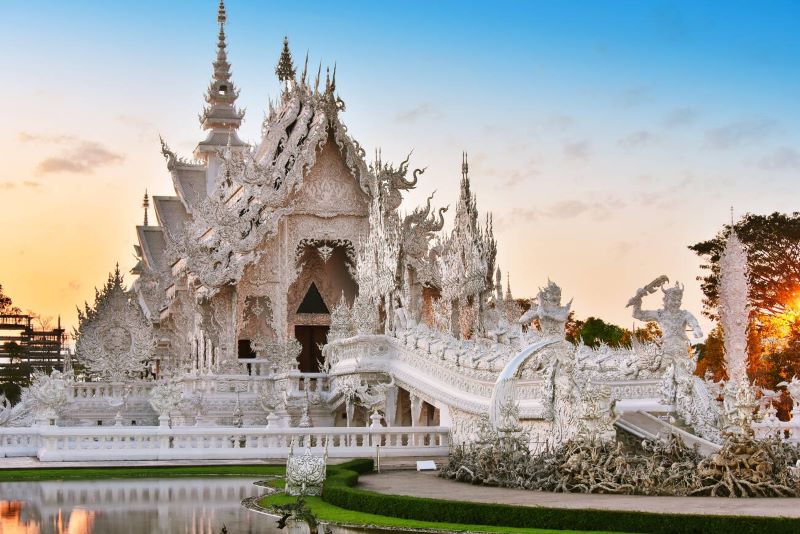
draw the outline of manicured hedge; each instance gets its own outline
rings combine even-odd
[[[528,528],[619,531],[623,532],[693,534],[754,534],[767,532],[772,534],[800,532],[800,520],[791,518],[668,514],[646,512],[530,507],[433,499],[381,494],[357,488],[358,475],[372,471],[372,460],[356,460],[329,469],[322,496],[323,500],[342,508],[363,512],[416,520]]]

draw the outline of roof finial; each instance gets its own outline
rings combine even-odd
[[[466,179],[468,177],[469,167],[468,160],[468,156],[466,151],[465,150],[462,154],[462,177]]]
[[[227,19],[225,6],[224,4],[224,0],[220,0],[219,2],[218,9],[218,13],[217,20],[220,25],[224,25]]]
[[[148,211],[150,203],[149,199],[149,195],[146,189],[145,192],[143,199],[142,205],[144,212],[144,226],[149,226],[148,219]]]
[[[305,57],[303,72],[302,70],[301,81],[301,85],[305,87],[308,68],[308,63],[309,55],[308,50]]]
[[[288,88],[288,82],[294,81],[296,72],[293,63],[291,52],[289,48],[288,36],[285,36],[283,42],[283,47],[280,58],[275,70],[276,75],[281,82],[287,83]]]
[[[314,91],[316,93],[320,92],[319,91],[319,86],[321,75],[321,60],[318,67],[318,71],[316,77]]]

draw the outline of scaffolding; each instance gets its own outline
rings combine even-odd
[[[33,370],[39,370],[49,374],[53,370],[63,371],[64,365],[64,332],[59,321],[56,329],[37,329],[34,324],[35,319],[32,315],[18,314],[0,314],[0,383],[18,382],[27,382]]]

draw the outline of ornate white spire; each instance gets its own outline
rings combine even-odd
[[[724,358],[729,381],[735,383],[747,378],[747,332],[749,324],[749,304],[748,295],[749,291],[746,250],[732,227],[720,260],[720,279],[719,312],[724,334]]]
[[[143,198],[142,207],[144,211],[144,216],[143,225],[145,226],[149,226],[148,219],[148,211],[150,203],[149,200],[149,196],[147,190],[146,190]]]
[[[205,97],[207,104],[199,118],[203,129],[209,131],[207,138],[198,145],[197,152],[213,152],[217,147],[228,146],[245,146],[244,142],[239,139],[237,131],[244,117],[244,112],[236,108],[235,103],[239,93],[231,77],[231,66],[227,58],[227,47],[224,27],[227,20],[227,16],[224,1],[220,0],[218,10],[217,21],[219,25],[219,29],[216,59],[213,63],[213,71],[212,78]]]

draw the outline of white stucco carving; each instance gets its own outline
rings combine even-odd
[[[85,311],[79,311],[79,326],[76,347],[76,357],[87,369],[93,375],[99,378],[117,381],[133,378],[145,371],[146,364],[153,354],[155,341],[151,326],[139,306],[133,299],[133,295],[124,290],[122,277],[118,269],[109,278],[102,290],[97,292],[94,307],[86,306]]]
[[[758,418],[745,382],[717,384],[696,377],[687,331],[703,336],[696,318],[681,306],[683,286],[668,287],[665,275],[639,289],[629,303],[637,320],[658,322],[664,334],[661,340],[624,347],[573,345],[564,338],[572,302],[561,304],[561,288],[549,280],[523,314],[500,273],[491,215],[479,213],[465,153],[462,157],[459,194],[448,231],[444,231],[448,207],[434,208],[430,197],[423,206],[403,212],[403,194],[416,186],[425,169],[410,170],[408,158],[397,166],[383,161],[379,151],[371,164],[340,118],[346,107],[336,91],[336,71],[312,81],[307,71],[286,79],[279,101],[270,104],[258,142],[250,147],[237,137],[243,113],[237,108],[223,28],[201,125],[207,133],[190,160],[161,145],[176,195],[155,198],[158,225],[137,226],[139,260],[131,290],[125,290],[120,272],[113,274],[93,305],[81,313],[76,355],[96,381],[75,381],[65,376],[38,377],[24,395],[23,410],[0,403],[0,425],[16,424],[22,411],[70,426],[115,424],[122,426],[216,427],[226,447],[235,448],[250,427],[252,445],[287,452],[287,437],[299,427],[311,437],[313,429],[369,425],[367,437],[384,431],[382,417],[391,428],[443,427],[420,440],[440,439],[450,430],[454,442],[477,441],[493,430],[523,436],[543,447],[579,437],[602,441],[614,438],[614,425],[624,410],[670,412],[702,436],[717,442],[724,430],[747,427]],[[728,327],[741,333],[746,287],[742,285],[741,252],[731,240],[724,261],[725,307],[738,318]],[[661,288],[665,299],[661,310],[643,310],[643,300]],[[356,431],[341,432],[338,448],[350,447]],[[741,338],[732,335],[730,352],[744,355]],[[315,372],[316,344],[322,345],[323,366]],[[798,422],[800,392],[793,392]],[[774,422],[762,434],[782,428]]]

